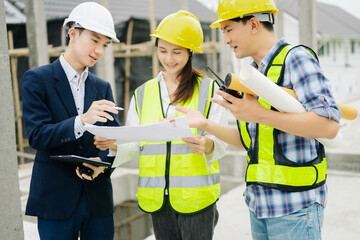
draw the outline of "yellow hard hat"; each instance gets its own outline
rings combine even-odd
[[[252,15],[258,13],[267,13],[276,15],[278,11],[273,0],[220,0],[218,7],[218,20],[210,25],[211,28],[217,28],[221,26],[220,23],[224,21],[239,17],[241,18],[247,15]],[[255,16],[257,17],[261,15]]]
[[[153,34],[149,34],[155,38],[159,38],[171,43],[185,48],[190,49],[190,51],[202,52],[203,48],[202,46],[203,42],[203,32],[199,21],[196,16],[191,13],[186,11],[181,10],[177,12],[169,15],[162,20]]]

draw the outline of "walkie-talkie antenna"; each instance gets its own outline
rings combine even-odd
[[[217,77],[216,78],[223,84],[221,85],[225,85],[225,83],[212,69],[208,66],[206,66],[206,69],[210,70],[213,75]]]

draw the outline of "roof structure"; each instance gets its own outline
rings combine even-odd
[[[24,8],[20,6],[20,7],[10,1],[5,0],[4,3],[5,10],[6,16],[6,20],[7,24],[14,24],[21,23],[25,23],[26,19],[26,18],[25,14],[19,9]]]
[[[149,0],[109,0],[110,5],[109,9],[113,16],[115,23],[126,21],[130,18],[149,19],[150,15],[149,6]],[[80,3],[87,0],[44,0],[45,11],[47,20],[63,19],[67,17],[73,8]],[[157,20],[161,20],[169,14],[177,11],[176,6],[176,1],[162,0],[154,0],[154,15]],[[189,10],[198,17],[201,22],[209,23],[212,22],[212,15],[211,10],[207,8],[199,2],[191,0],[188,3]],[[3,0],[8,5],[12,5],[18,8],[16,11],[22,13],[26,20],[26,18],[24,14],[25,0]],[[10,18],[13,10],[6,7],[7,11],[7,23],[14,23],[14,21],[10,22]],[[19,18],[18,23],[23,23],[22,19]]]
[[[360,19],[352,15],[343,9],[338,7],[334,5],[317,2],[317,25],[318,33],[323,36],[332,36],[336,35],[347,36],[356,36],[360,35]],[[285,11],[292,16],[297,19],[298,13],[298,7],[297,0],[280,0],[279,2],[282,6]]]
[[[317,9],[318,24],[317,28],[319,33],[323,36],[360,36],[360,20],[344,10],[336,6],[317,2]],[[115,23],[123,22],[131,18],[145,19],[149,19],[150,14],[149,9],[149,0],[109,0],[110,4],[110,12],[112,13]],[[76,5],[87,0],[44,0],[44,4],[47,20],[64,19]],[[25,0],[4,0],[6,11],[6,20],[8,24],[24,23],[26,19],[24,12],[25,4]],[[188,3],[189,10],[198,17],[201,22],[208,23],[213,22],[216,17],[210,10],[198,1],[190,0]],[[171,13],[176,12],[176,1],[162,0],[154,0],[154,12],[156,20],[160,20]],[[297,19],[298,0],[280,0],[278,4],[282,4],[286,12]]]

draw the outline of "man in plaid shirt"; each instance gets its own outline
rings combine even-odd
[[[204,118],[197,112],[179,107],[176,109],[185,113],[191,127],[197,127],[213,134],[228,143],[248,150],[247,188],[244,193],[245,200],[249,208],[253,239],[259,240],[302,239],[321,239],[321,229],[323,221],[323,213],[327,198],[326,171],[326,164],[323,146],[314,138],[334,138],[338,131],[338,123],[342,115],[331,93],[329,81],[324,75],[320,66],[312,51],[302,46],[291,46],[285,43],[284,39],[278,40],[273,32],[274,14],[278,12],[272,0],[255,0],[251,1],[241,0],[232,1],[228,0],[220,0],[218,10],[218,20],[211,27],[221,27],[224,33],[224,43],[229,45],[234,51],[237,58],[250,56],[255,60],[251,65],[265,75],[271,73],[272,61],[283,54],[282,74],[278,74],[275,82],[279,85],[294,90],[299,101],[308,112],[302,113],[284,113],[260,105],[261,100],[247,94],[243,99],[236,98],[224,92],[216,92],[231,103],[217,99],[212,101],[230,110],[239,122],[239,132],[230,127],[224,127],[209,121]],[[286,176],[288,169],[292,169],[291,173],[298,173],[290,180],[284,177],[277,182],[274,172],[268,171],[256,172],[262,177],[252,176],[248,169],[262,161],[272,165],[270,167],[286,166],[285,171],[280,167],[282,176]],[[311,165],[324,174],[316,175],[315,183],[310,186],[301,185],[296,182],[304,179],[311,178],[310,174],[302,174],[301,167]],[[269,138],[264,137],[262,131],[272,131]],[[266,152],[263,160],[260,152]],[[263,177],[270,182],[262,182]],[[268,164],[261,170],[268,169]],[[249,181],[249,177],[256,180]],[[243,137],[247,134],[248,138]]]

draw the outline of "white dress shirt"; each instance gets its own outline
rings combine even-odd
[[[139,148],[140,150],[140,143],[133,143],[117,144],[117,150],[116,158],[114,161],[114,167],[116,167],[123,163],[139,157],[140,155]],[[165,116],[168,118],[175,116],[176,111],[175,109],[175,105],[171,105],[170,98],[167,90],[166,83],[163,76],[163,72],[160,72],[157,78],[160,84],[162,101]],[[209,169],[213,161],[218,159],[224,156],[227,144],[209,133],[205,132],[204,136],[211,138],[214,142],[214,149],[213,153],[209,154],[203,154],[206,160]],[[226,109],[217,104],[211,104],[208,120],[227,126],[228,125],[228,121]],[[136,126],[140,125],[140,120],[136,109],[134,97],[132,97],[129,108],[126,121],[126,126]],[[219,87],[215,84],[214,92],[213,96],[216,98],[222,98],[214,93]]]
[[[88,67],[85,68],[85,69],[79,77],[79,75],[76,70],[73,69],[70,65],[65,59],[62,54],[60,57],[60,62],[63,69],[68,79],[74,99],[76,107],[78,114],[75,119],[74,126],[74,130],[75,138],[77,139],[81,137],[85,131],[85,130],[80,120],[80,115],[83,114],[84,108],[85,86],[85,82],[87,78],[88,74]]]

